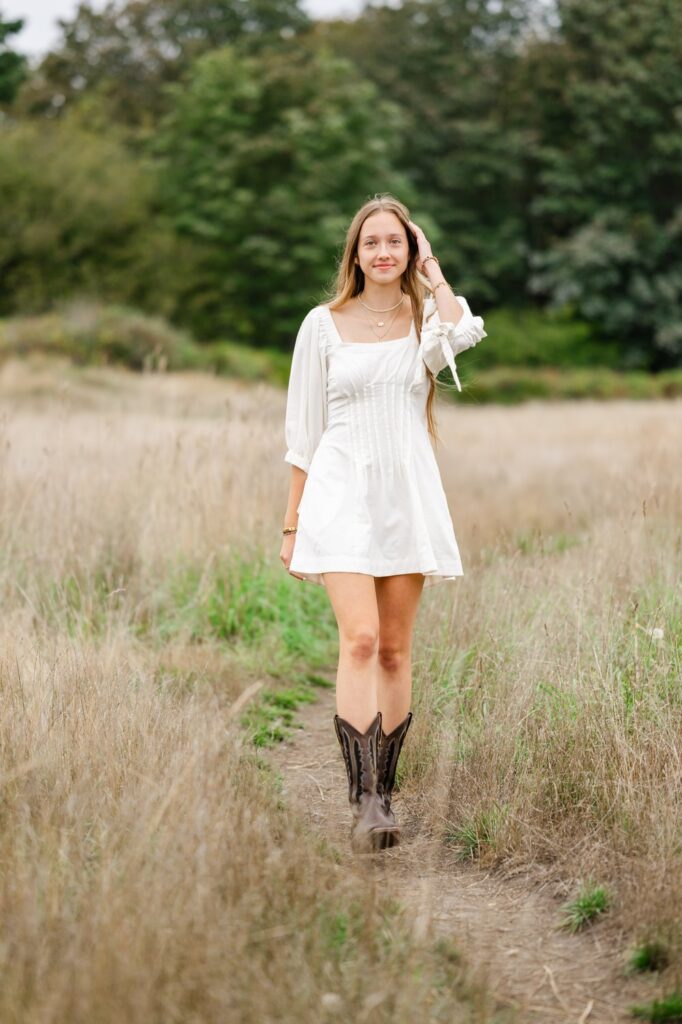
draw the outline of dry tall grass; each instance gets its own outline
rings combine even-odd
[[[511,867],[532,866],[536,874],[562,882],[566,896],[573,895],[579,879],[605,885],[612,897],[611,918],[624,929],[630,943],[662,940],[672,959],[671,974],[679,982],[682,960],[682,490],[679,469],[682,404],[544,407],[452,414],[458,437],[444,461],[453,507],[468,534],[469,572],[445,603],[432,603],[422,625],[423,653],[417,673],[417,743],[412,746],[413,772],[440,800],[429,803],[433,825],[462,852]],[[438,745],[429,734],[435,718],[439,725]]]
[[[265,525],[275,543],[282,496],[274,471],[281,461],[259,411],[271,394],[195,378],[147,378],[12,364],[0,376],[0,590],[3,612],[0,630],[0,737],[2,789],[0,848],[0,1019],[50,1024],[291,1021],[313,1024],[343,1015],[352,1020],[474,1022],[498,1020],[486,994],[465,980],[455,949],[415,937],[400,908],[361,865],[340,872],[334,851],[314,841],[280,802],[277,781],[244,742],[230,703],[265,666],[288,666],[272,639],[243,650],[238,637],[228,645],[209,629],[198,637],[191,604],[215,582],[217,559],[263,539]],[[172,588],[177,568],[195,566],[196,577],[179,596]]]
[[[0,893],[2,923],[0,1017],[35,1021],[280,1020],[318,1021],[338,1007],[355,1019],[487,1020],[492,1012],[447,957],[414,942],[386,895],[362,875],[339,875],[329,851],[317,849],[279,807],[274,785],[236,743],[229,703],[279,655],[268,638],[248,651],[180,625],[163,632],[173,595],[168,582],[178,567],[195,567],[197,595],[209,585],[217,558],[265,549],[296,600],[318,588],[286,577],[276,562],[287,482],[283,440],[284,394],[193,375],[138,377],[125,372],[10,363],[0,373],[0,592],[3,610],[0,667],[3,788]],[[538,866],[566,881],[589,875],[612,887],[617,917],[635,938],[661,929],[669,940],[680,909],[680,489],[678,469],[682,403],[439,409],[441,431],[449,445],[437,453],[468,575],[427,592],[420,611],[415,671],[415,723],[406,761],[410,782],[440,795],[424,803],[435,827],[454,840],[473,831],[482,858]],[[381,974],[383,999],[373,1009],[373,972]]]

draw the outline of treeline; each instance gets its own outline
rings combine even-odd
[[[100,11],[82,3],[73,19],[61,22],[61,40],[36,68],[29,68],[10,49],[17,23],[0,22],[0,316],[44,312],[66,298],[84,296],[163,315],[201,340],[224,338],[258,347],[288,347],[305,311],[325,296],[352,212],[369,196],[388,191],[403,199],[426,231],[449,280],[481,310],[556,311],[587,328],[621,368],[659,369],[682,365],[682,5],[673,0],[466,0],[406,0],[398,7],[368,8],[353,21],[313,22],[295,0],[115,0]]]

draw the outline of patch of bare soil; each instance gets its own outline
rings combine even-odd
[[[560,928],[562,900],[530,878],[483,871],[476,866],[458,861],[437,836],[429,835],[420,822],[418,793],[395,794],[393,805],[402,827],[401,845],[363,859],[382,884],[390,887],[420,938],[446,936],[456,945],[472,972],[501,1003],[516,1010],[519,1024],[611,1024],[633,1020],[628,1008],[633,1004],[649,1001],[658,995],[655,977],[629,976],[623,971],[626,940],[606,919],[575,935]],[[303,707],[298,715],[302,729],[266,753],[269,761],[283,776],[283,798],[309,822],[310,828],[338,848],[342,861],[363,856],[351,853],[349,839],[350,816],[345,768],[333,727],[335,705],[334,690],[323,690],[317,702]]]

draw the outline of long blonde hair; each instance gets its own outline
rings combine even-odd
[[[360,232],[364,222],[370,215],[382,211],[393,212],[403,225],[407,237],[409,252],[408,265],[401,278],[401,289],[410,296],[412,312],[418,339],[421,344],[421,328],[426,295],[432,293],[428,279],[417,268],[418,247],[416,239],[409,225],[410,216],[408,208],[388,192],[366,201],[354,216],[347,230],[344,251],[339,263],[336,275],[328,292],[334,296],[329,303],[329,309],[337,309],[363,291],[365,274],[355,260],[358,249]],[[427,367],[430,382],[426,405],[428,430],[435,443],[439,441],[433,409],[436,386],[435,376]]]

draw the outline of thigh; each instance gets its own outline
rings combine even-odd
[[[325,572],[322,577],[337,621],[340,635],[344,637],[355,637],[368,634],[377,637],[379,630],[379,616],[373,575],[349,572]]]
[[[380,629],[380,645],[397,646],[410,646],[413,627],[424,583],[424,575],[419,572],[381,577],[375,577],[375,583]]]

